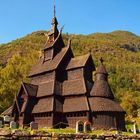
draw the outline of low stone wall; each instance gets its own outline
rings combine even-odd
[[[84,134],[63,134],[55,133],[51,133],[40,131],[38,131],[31,133],[27,131],[22,130],[18,130],[12,131],[9,129],[0,129],[0,140],[97,140],[95,139],[100,140],[115,140],[113,139],[119,140],[123,140],[125,139],[130,140],[128,139],[138,140],[140,139],[140,135],[122,135],[118,134],[112,135],[100,135]]]

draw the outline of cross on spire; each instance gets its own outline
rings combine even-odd
[[[101,64],[102,63],[104,62],[104,61],[102,57],[100,59]]]

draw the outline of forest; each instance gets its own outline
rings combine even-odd
[[[108,33],[96,33],[87,35],[63,34],[65,44],[67,44],[68,39],[71,38],[72,42],[72,48],[75,56],[77,56],[91,52],[95,65],[98,66],[99,59],[102,57],[106,66],[107,70],[109,74],[109,82],[116,99],[124,109],[127,113],[128,118],[136,117],[140,116],[140,37],[130,32],[126,31],[116,31]],[[47,31],[36,31],[22,38],[18,39],[6,44],[0,44],[0,112],[2,112],[10,106],[11,106],[15,95],[18,91],[20,87],[21,81],[29,82],[28,74],[32,66],[37,62],[39,58],[42,53],[41,51],[44,45],[47,40]],[[93,73],[93,80],[94,78],[94,71]]]

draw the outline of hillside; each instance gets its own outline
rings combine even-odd
[[[115,31],[110,33],[98,33],[87,35],[73,35],[63,34],[64,40],[66,44],[69,37],[73,38],[72,39],[72,48],[76,56],[84,54],[91,52],[96,66],[98,65],[98,61],[100,57],[103,57],[108,71],[109,71],[109,81],[113,91],[117,99],[127,112],[128,116],[137,116],[140,111],[140,37],[130,32],[124,31]],[[21,81],[29,82],[27,76],[32,65],[36,63],[38,59],[41,54],[41,50],[43,47],[47,39],[47,31],[38,31],[16,40],[9,43],[0,45],[0,105],[0,113],[6,108],[11,105],[12,101],[20,86]]]

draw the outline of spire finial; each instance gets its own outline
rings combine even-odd
[[[89,51],[90,55],[92,53],[92,49],[90,47]]]
[[[64,24],[60,29],[60,32],[61,34],[64,27]]]
[[[56,15],[56,1],[54,0],[54,18]]]

